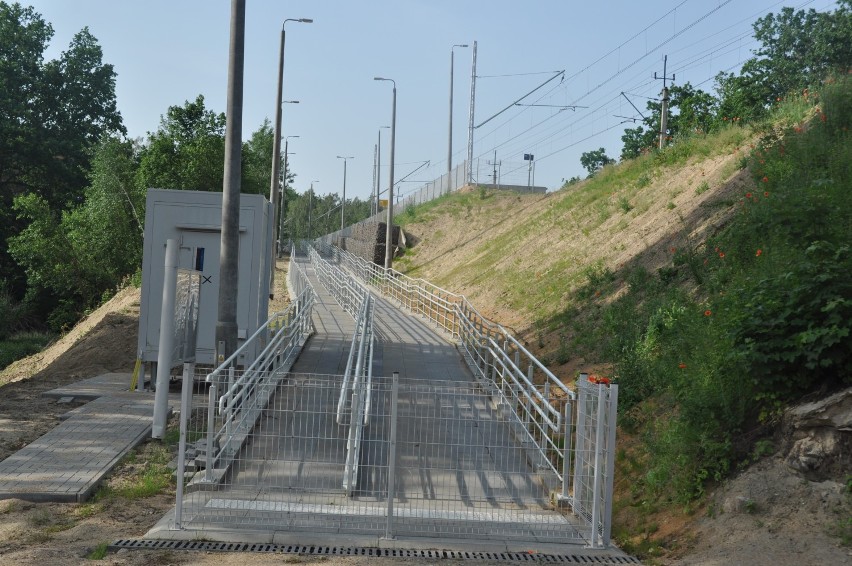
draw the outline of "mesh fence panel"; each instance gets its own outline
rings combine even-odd
[[[557,476],[546,466],[537,465],[536,455],[518,432],[517,418],[502,405],[501,398],[472,383],[400,380],[395,394],[391,378],[373,378],[358,462],[357,482],[348,497],[343,484],[352,414],[337,418],[337,402],[342,382],[339,376],[287,374],[275,386],[247,441],[232,459],[229,468],[208,476],[204,469],[207,432],[208,401],[205,395],[195,394],[187,430],[188,462],[182,510],[182,528],[195,530],[240,528],[380,535],[583,542],[588,533],[565,508],[554,507],[552,495],[560,488]],[[394,478],[389,501],[389,477]]]

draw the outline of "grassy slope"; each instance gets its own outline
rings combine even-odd
[[[454,291],[466,294],[475,304],[501,322],[515,327],[533,347],[544,343],[544,354],[555,358],[561,336],[571,332],[557,318],[568,309],[607,299],[578,289],[616,279],[626,266],[637,263],[656,269],[671,261],[671,250],[718,230],[734,207],[734,195],[748,179],[741,170],[752,131],[736,127],[713,136],[690,140],[687,148],[672,149],[659,156],[650,155],[602,170],[594,178],[543,197],[479,191],[448,197],[421,206],[399,219],[420,243],[396,264],[411,275],[421,276]]]
[[[750,129],[733,127],[705,137],[685,139],[663,152],[604,169],[594,178],[545,197],[522,197],[478,191],[446,198],[403,215],[406,228],[420,243],[397,265],[469,297],[482,310],[500,322],[514,325],[547,363],[569,382],[578,368],[611,368],[621,383],[623,446],[618,459],[623,480],[615,514],[621,542],[633,541],[661,510],[691,508],[701,497],[708,482],[726,477],[736,464],[767,450],[759,435],[769,429],[786,401],[823,386],[850,381],[849,333],[852,316],[852,288],[849,283],[852,212],[849,136],[852,80],[828,87],[825,98],[793,96],[776,107],[771,121]],[[653,547],[647,531],[639,538]]]

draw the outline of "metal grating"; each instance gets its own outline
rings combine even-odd
[[[183,541],[136,539],[121,539],[111,543],[108,548],[112,553],[121,550],[152,550],[242,552],[308,555],[319,556],[364,556],[384,558],[409,558],[506,561],[563,564],[598,564],[603,565],[642,564],[637,558],[630,556],[612,556],[564,554],[560,555],[544,554],[529,552],[501,552],[401,549],[365,547],[339,547],[312,545],[295,545],[264,543],[244,543],[201,541]]]

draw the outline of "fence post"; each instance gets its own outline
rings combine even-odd
[[[595,449],[594,462],[594,472],[592,514],[592,528],[591,547],[600,547],[598,527],[601,511],[600,507],[601,499],[600,495],[602,476],[600,468],[602,464],[601,459],[602,453],[604,449],[604,431],[606,415],[605,408],[605,392],[603,384],[598,384],[597,389],[598,397],[596,421]]]
[[[188,419],[191,408],[191,395],[194,379],[194,364],[188,363],[184,363],[181,396],[180,423],[179,427],[180,432],[177,463],[176,478],[176,492],[175,525],[175,529],[181,529],[183,506],[184,480],[185,474],[185,461]]]
[[[393,528],[395,485],[396,449],[398,402],[399,372],[393,372],[392,377],[391,399],[390,434],[388,456],[387,501],[386,531],[385,536],[386,539],[394,539]]]
[[[603,545],[609,547],[611,532],[611,524],[614,474],[617,408],[618,394],[618,385],[611,385],[607,387],[608,394],[607,413],[607,464],[604,490],[605,504],[604,512]]]
[[[205,481],[209,482],[213,482],[213,452],[215,420],[215,404],[216,404],[218,376],[211,383],[209,388],[208,395],[207,428],[207,441],[205,471]]]
[[[562,487],[561,500],[568,501],[570,486],[569,476],[571,465],[571,399],[567,397],[564,412],[564,430],[563,453],[563,468]]]
[[[588,374],[580,372],[577,389],[577,424],[575,434],[576,439],[575,448],[573,483],[573,495],[572,506],[577,514],[583,510],[583,485],[581,476],[585,463],[585,440],[586,418],[586,402],[588,395],[586,389]]]

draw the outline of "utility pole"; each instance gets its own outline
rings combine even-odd
[[[449,90],[449,115],[448,156],[447,160],[448,174],[452,173],[452,134],[453,102],[453,79],[454,57],[454,53],[453,49],[456,47],[465,48],[469,46],[466,44],[457,44],[452,46],[451,51],[450,77]],[[448,176],[448,184],[450,177]]]
[[[661,114],[659,140],[659,149],[663,149],[665,147],[667,127],[667,119],[669,96],[669,92],[666,83],[667,80],[674,82],[675,78],[674,72],[671,77],[668,77],[666,73],[667,65],[667,54],[664,57],[664,64],[663,75],[659,78],[655,72],[654,74],[654,79],[663,80],[663,84],[661,110]]]
[[[344,171],[343,184],[341,204],[341,225],[340,229],[341,233],[340,235],[342,238],[345,224],[344,215],[345,210],[346,188],[347,167],[347,163],[348,159],[355,159],[351,156],[337,156],[337,158],[344,160]]]
[[[532,185],[531,184],[531,177],[533,166],[534,154],[524,154],[524,160],[529,161],[528,168],[528,189],[530,189]]]
[[[495,190],[497,187],[497,153],[495,149],[494,154],[494,159],[492,163],[493,165],[493,183]]]
[[[289,171],[288,160],[289,153],[288,146],[290,138],[298,138],[298,135],[292,135],[285,138],[284,165],[284,170],[283,181],[281,191],[279,221],[278,233],[279,255],[283,255],[283,241],[284,227],[286,219],[286,208],[285,210],[286,198],[287,180]]]
[[[477,52],[477,41],[473,41],[472,58],[471,83],[470,95],[469,118],[468,137],[467,160],[467,181],[470,185],[474,183],[474,178],[472,166],[473,155],[474,131],[475,97],[476,66]]]
[[[226,114],[225,149],[223,185],[218,316],[216,326],[216,364],[223,362],[236,351],[238,330],[237,321],[239,225],[241,177],[241,143],[245,39],[245,0],[232,0],[231,11],[229,63]]]
[[[378,146],[374,144],[374,153],[373,174],[373,178],[371,187],[370,216],[375,214],[374,210],[375,202],[377,202],[378,195],[377,184],[377,164]]]

